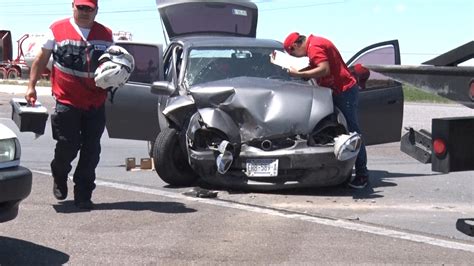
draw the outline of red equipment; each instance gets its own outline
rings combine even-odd
[[[32,37],[39,37],[36,35],[25,34],[17,40],[17,57],[13,60],[13,48],[12,41],[11,32],[7,30],[0,30],[0,79],[25,79],[29,78],[30,67],[25,60],[25,51],[23,50],[23,46],[28,38],[29,39],[28,46],[26,52],[30,52],[35,47],[36,43]],[[44,72],[42,77],[49,78],[49,70],[45,68],[45,72]]]

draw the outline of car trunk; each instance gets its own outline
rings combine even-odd
[[[156,0],[156,2],[163,25],[170,40],[179,37],[204,34],[208,35],[210,34],[249,37],[256,37],[256,33],[258,13],[257,6],[253,3],[249,1],[212,0],[208,1],[184,0]]]

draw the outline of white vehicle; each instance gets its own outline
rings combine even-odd
[[[30,170],[24,167],[20,166],[21,147],[18,139],[15,133],[3,124],[0,124],[0,222],[5,222],[13,219],[17,216],[20,202],[26,198],[31,193],[32,179],[32,174]]]

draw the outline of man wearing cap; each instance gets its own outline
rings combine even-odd
[[[94,21],[98,11],[98,0],[72,0],[73,16],[53,23],[50,27],[50,32],[32,65],[29,83],[25,96],[28,102],[34,104],[37,97],[35,87],[52,54],[53,56],[53,64],[51,74],[52,93],[56,101],[55,112],[51,115],[52,135],[57,142],[54,157],[51,163],[51,169],[53,177],[53,194],[57,200],[63,200],[67,198],[68,188],[67,183],[68,175],[72,168],[71,163],[80,151],[80,156],[73,176],[74,186],[74,204],[81,209],[93,209],[93,204],[91,200],[92,192],[95,188],[95,169],[99,161],[100,151],[100,140],[105,128],[105,113],[104,104],[108,93],[95,85],[94,73],[98,65],[98,59],[113,42],[112,31],[103,25]]]
[[[333,92],[333,102],[341,111],[347,120],[349,132],[360,132],[357,116],[357,112],[359,87],[355,79],[351,74],[348,68],[342,58],[338,50],[332,42],[322,37],[311,35],[307,37],[296,32],[288,34],[284,42],[284,49],[291,55],[297,57],[303,57],[307,56],[309,59],[309,67],[301,70],[292,68],[288,69],[289,75],[306,79],[314,78],[320,86],[331,88]],[[357,188],[363,188],[367,185],[368,179],[367,158],[365,146],[363,143],[355,163],[355,176],[349,184],[350,187]]]

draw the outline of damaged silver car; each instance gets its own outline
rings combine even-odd
[[[114,100],[107,103],[107,130],[110,137],[145,140],[152,144],[150,150],[158,176],[168,184],[179,186],[190,186],[200,179],[212,184],[229,187],[268,189],[280,188],[333,186],[349,181],[361,141],[361,135],[348,131],[344,116],[333,106],[331,89],[315,86],[312,82],[292,78],[280,67],[271,63],[269,56],[274,50],[284,50],[279,41],[256,38],[257,7],[253,2],[224,0],[202,1],[157,1],[158,9],[170,41],[163,55],[161,45],[125,42],[118,43],[134,55],[137,66],[129,82],[114,93]],[[360,120],[363,138],[367,145],[399,141],[403,111],[403,96],[400,84],[371,72],[369,77],[364,77],[360,97]],[[347,64],[400,64],[398,41],[389,41],[367,47],[349,60]]]

